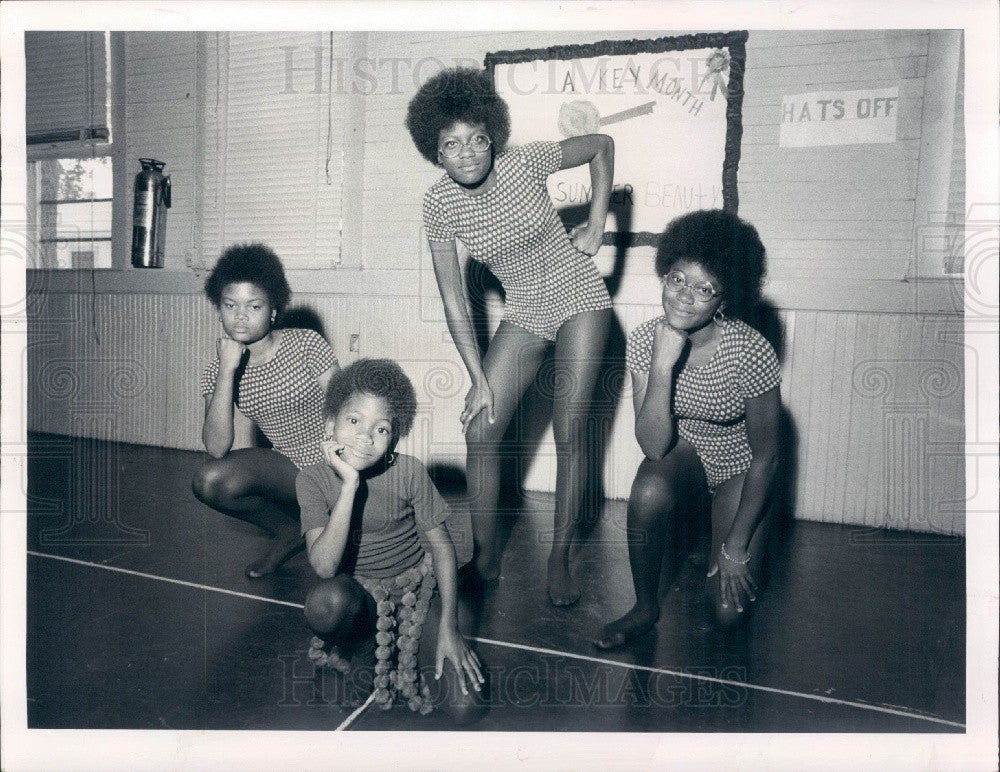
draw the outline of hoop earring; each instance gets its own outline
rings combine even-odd
[[[713,316],[714,322],[720,326],[724,324],[726,320],[726,317],[722,311],[721,307],[716,310]]]
[[[386,455],[386,466],[390,467],[394,465],[397,459],[397,454],[394,450]]]

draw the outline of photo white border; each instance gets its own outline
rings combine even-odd
[[[267,732],[36,730],[26,729],[25,616],[26,514],[23,488],[26,468],[24,270],[1,243],[2,295],[2,490],[0,494],[0,630],[3,634],[0,685],[3,768],[7,770],[276,769],[385,769],[390,759],[416,770],[475,764],[481,768],[558,769],[716,768],[737,769],[885,769],[995,769],[997,760],[997,465],[987,462],[970,474],[969,510],[994,513],[967,521],[967,732],[963,734],[680,734]],[[475,29],[541,30],[592,29],[600,40],[611,18],[617,30],[695,31],[796,29],[963,28],[965,33],[965,99],[967,142],[967,202],[1000,202],[997,117],[998,77],[998,7],[988,0],[881,2],[784,2],[780,0],[728,0],[724,2],[599,2],[339,2],[335,3],[159,2],[6,2],[0,8],[3,82],[1,119],[3,183],[0,205],[4,222],[24,221],[23,29],[250,29],[433,30]],[[991,335],[985,343],[967,338],[966,374],[978,373],[978,382],[966,382],[967,415],[979,417],[977,441],[997,446],[997,340]],[[995,262],[979,277],[984,287],[997,282]]]

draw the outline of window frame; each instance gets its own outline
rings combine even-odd
[[[57,159],[110,157],[112,165],[112,189],[111,266],[92,269],[101,271],[120,270],[129,265],[129,183],[125,162],[124,102],[125,90],[124,55],[124,32],[106,32],[108,69],[109,139],[86,139],[26,145],[26,163],[28,167],[38,161]],[[38,183],[36,175],[29,170],[26,191],[31,242],[39,245],[41,240]],[[40,254],[35,269],[64,272],[83,269],[74,266],[67,268],[41,264]]]

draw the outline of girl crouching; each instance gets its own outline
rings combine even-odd
[[[322,445],[325,462],[302,469],[296,483],[302,526],[310,563],[322,581],[309,592],[305,605],[306,619],[315,633],[310,658],[347,670],[346,655],[353,652],[356,661],[373,648],[375,701],[388,708],[397,697],[405,698],[413,711],[427,712],[441,702],[457,722],[475,721],[483,713],[480,694],[484,680],[479,660],[458,631],[455,550],[445,525],[448,509],[419,459],[393,451],[398,440],[409,432],[417,409],[413,385],[394,361],[361,359],[332,377],[325,396],[326,438]],[[421,674],[433,666],[434,679],[443,679],[443,689],[433,689]]]

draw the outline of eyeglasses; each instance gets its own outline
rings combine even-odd
[[[708,302],[717,296],[724,293],[717,289],[709,282],[705,281],[693,283],[687,282],[685,275],[680,271],[674,270],[667,273],[661,280],[665,288],[670,292],[677,293],[686,288],[690,289],[694,298],[701,302]]]
[[[481,133],[473,136],[468,141],[463,143],[456,139],[449,139],[440,145],[439,151],[444,158],[453,158],[459,156],[462,151],[465,147],[469,147],[474,153],[479,154],[486,152],[491,146],[492,142],[490,137],[485,134]]]

